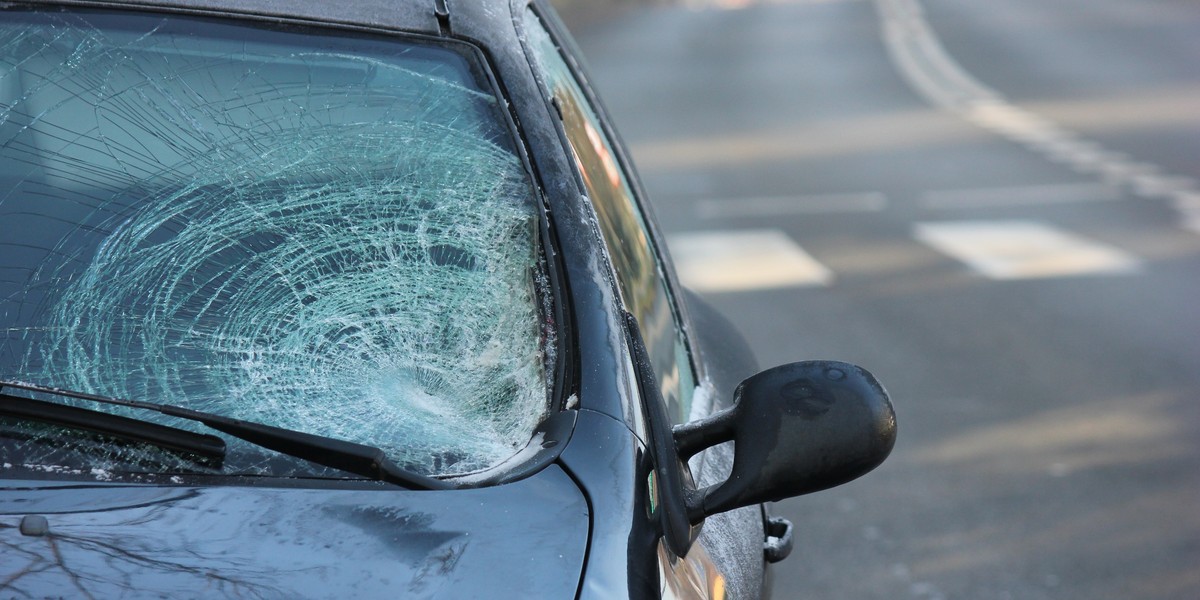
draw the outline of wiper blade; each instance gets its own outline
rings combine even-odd
[[[101,434],[129,441],[147,443],[172,452],[198,456],[204,464],[219,466],[226,453],[225,443],[222,438],[88,409],[0,393],[0,416],[7,416]]]
[[[438,490],[452,488],[450,484],[434,478],[407,471],[390,461],[381,449],[356,443],[203,412],[176,406],[116,398],[19,382],[0,380],[0,388],[9,387],[22,390],[102,403],[155,411],[162,414],[202,423],[211,428],[271,450],[335,469],[412,489]]]

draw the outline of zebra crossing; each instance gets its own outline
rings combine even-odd
[[[916,223],[914,233],[916,239],[939,251],[968,265],[971,269],[988,278],[998,280],[1044,278],[1082,275],[1121,274],[1137,271],[1141,262],[1121,249],[1037,221],[1013,220],[1009,221],[965,221]]]
[[[958,220],[917,222],[912,227],[911,240],[963,266],[984,279],[997,281],[1087,276],[1120,276],[1134,274],[1141,270],[1143,261],[1130,252],[1094,238],[1038,220]],[[687,286],[699,292],[734,292],[796,287],[824,287],[836,285],[837,273],[781,229],[759,229],[715,230],[680,233],[668,236],[668,245],[680,279]]]
[[[798,286],[829,285],[833,279],[832,272],[806,252],[783,231],[778,229],[754,229],[745,230],[696,232],[672,237],[667,240],[680,280],[691,289],[706,292],[736,291]]]

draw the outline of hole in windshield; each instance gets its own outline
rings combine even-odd
[[[535,193],[495,98],[472,54],[421,42],[255,27],[192,18],[88,12],[5,11],[0,35],[0,377],[97,394],[165,403],[381,447],[394,462],[425,474],[459,474],[494,466],[525,444],[548,409],[547,377],[555,341],[540,307],[547,283],[539,261]],[[71,436],[34,436],[18,423],[5,423],[0,438],[9,468],[63,466]],[[229,438],[224,472],[290,474],[277,455]],[[70,468],[139,470],[147,449],[99,453],[89,447]],[[129,416],[203,430],[150,412],[122,411]],[[321,474],[322,468],[300,463],[296,472]]]

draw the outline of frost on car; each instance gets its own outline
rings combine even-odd
[[[462,474],[496,465],[525,444],[548,409],[547,375],[554,345],[545,309],[534,189],[489,85],[467,52],[443,45],[260,29],[213,21],[102,13],[8,12],[0,26],[0,274],[0,377],[118,397],[147,399],[376,446],[398,463],[421,474]],[[231,439],[224,472],[319,469]],[[61,449],[27,443],[16,466],[46,466]],[[35,426],[4,421],[6,431]],[[118,466],[130,459],[117,455],[105,458]]]

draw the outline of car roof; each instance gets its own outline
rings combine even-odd
[[[431,34],[445,32],[445,22],[439,23],[439,12],[449,4],[447,12],[451,23],[455,15],[454,6],[447,0],[340,0],[336,1],[326,0],[16,0],[15,4],[44,4],[95,7],[164,9],[227,16],[241,15],[280,20],[303,20],[377,28],[394,29]],[[508,14],[508,0],[470,0],[470,11],[479,14]]]

